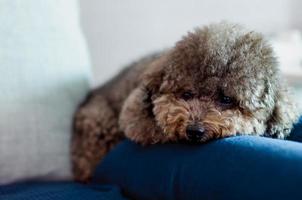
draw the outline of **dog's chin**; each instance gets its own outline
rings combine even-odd
[[[188,139],[181,139],[183,140],[179,140],[177,143],[187,144],[192,145],[200,145],[205,144],[213,140],[214,139],[206,139],[208,140],[200,139],[196,140]]]
[[[205,133],[203,136],[199,137],[191,138],[186,137],[186,136],[177,140],[178,141],[173,140],[173,142],[188,144],[199,145],[204,144],[220,139],[230,137],[234,134],[231,133],[227,134],[228,133],[221,134],[223,133],[219,133],[207,132],[209,133]]]
[[[207,135],[205,135],[199,138],[193,139],[187,139],[187,142],[191,144],[204,144],[209,142],[215,139],[216,138],[211,137],[213,136]]]
[[[189,139],[185,134],[180,134],[184,136],[182,137],[180,137],[179,134],[180,133],[175,134],[175,137],[173,137],[171,133],[168,138],[166,138],[163,140],[169,143],[173,143],[190,144],[204,144],[209,142],[215,140],[215,139],[212,134],[206,134],[203,136]]]

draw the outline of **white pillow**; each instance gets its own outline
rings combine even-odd
[[[292,92],[298,104],[300,110],[302,111],[302,33],[297,30],[290,30],[276,34],[271,37],[271,43],[275,51],[279,61],[281,72],[284,74],[287,81],[293,88]]]
[[[294,82],[294,81],[299,83],[302,84],[302,34],[300,31],[296,30],[288,30],[290,31],[283,32],[276,34],[271,38],[271,42],[279,61],[282,73],[288,77],[290,82]]]
[[[0,0],[0,7],[0,139],[0,184],[11,183],[15,181],[32,179],[45,180],[66,180],[71,178],[69,149],[72,115],[76,107],[89,89],[90,67],[85,44],[79,25],[77,2],[73,0],[45,0],[41,1],[33,0]]]

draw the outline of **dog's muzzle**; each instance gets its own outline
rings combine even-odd
[[[202,126],[197,124],[192,124],[194,125],[188,125],[186,129],[186,133],[189,140],[193,142],[195,142],[200,141],[202,137],[205,133],[205,129]]]

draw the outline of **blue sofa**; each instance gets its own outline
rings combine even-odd
[[[142,147],[129,141],[124,141],[109,154],[98,168],[91,184],[82,184],[71,182],[56,182],[22,183],[4,186],[0,187],[0,199],[16,200],[23,199],[47,200],[84,199],[106,199],[110,200],[131,199],[184,199],[188,200],[193,199],[302,199],[300,188],[302,184],[302,143],[302,120],[296,125],[289,140],[294,141],[286,141],[261,137],[249,136],[243,136],[227,138],[215,141],[202,145],[174,144],[156,145],[148,147]]]

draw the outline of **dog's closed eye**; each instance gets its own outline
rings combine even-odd
[[[218,97],[217,101],[220,106],[226,109],[233,107],[236,103],[236,100],[233,98],[229,96],[224,95],[223,91],[222,93],[221,91],[218,96]]]
[[[186,101],[190,100],[194,98],[194,94],[190,91],[186,91],[182,93],[181,98]]]

